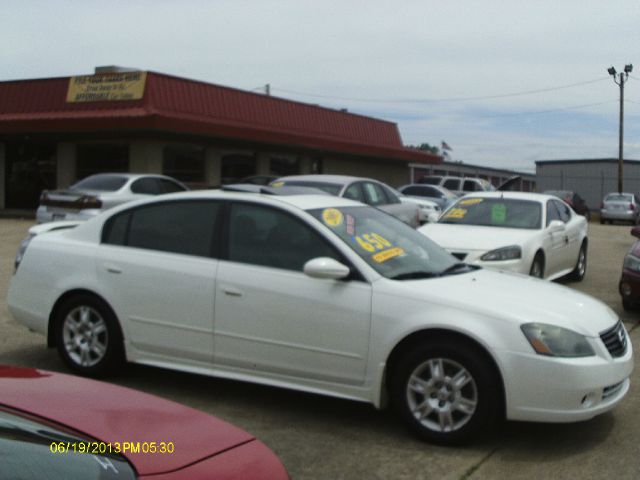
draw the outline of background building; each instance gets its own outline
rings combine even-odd
[[[514,189],[529,192],[536,191],[536,175],[529,173],[520,172],[468,164],[459,162],[445,162],[438,164],[429,165],[421,164],[410,164],[410,177],[413,183],[423,176],[430,175],[448,175],[481,178],[487,180],[495,186],[498,186],[508,179],[516,175],[521,177],[518,183],[514,185]]]
[[[618,159],[603,159],[559,160],[536,161],[536,169],[539,192],[547,190],[571,190],[576,192],[585,199],[586,203],[591,210],[598,209],[605,194],[618,190]],[[624,192],[640,193],[640,160],[624,160],[623,169],[623,188]]]
[[[283,175],[305,173],[347,174],[372,177],[395,185],[409,182],[408,164],[440,163],[440,157],[404,147],[396,124],[351,113],[152,72],[130,71],[108,66],[97,70],[95,75],[0,82],[0,209],[34,208],[43,189],[63,188],[88,175],[100,172],[150,172],[170,175],[195,188],[213,187],[255,174]]]

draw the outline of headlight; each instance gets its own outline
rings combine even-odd
[[[30,234],[22,240],[19,246],[14,262],[14,273],[16,272],[23,258],[26,251],[28,245],[32,239],[36,235]]]
[[[627,254],[624,259],[623,268],[638,272],[640,272],[640,258],[636,257],[635,256],[631,254]]]
[[[571,330],[551,325],[540,323],[529,323],[521,326],[522,331],[533,348],[538,354],[550,356],[563,357],[584,357],[596,355],[585,336]]]
[[[515,245],[493,250],[481,256],[481,260],[486,261],[499,261],[517,259],[521,258],[522,255],[520,246]]]

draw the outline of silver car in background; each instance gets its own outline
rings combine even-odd
[[[396,217],[405,223],[415,228],[420,226],[423,215],[418,205],[413,202],[402,202],[392,188],[385,184],[376,180],[359,177],[336,175],[313,174],[282,177],[269,184],[273,187],[291,186],[312,187],[318,188],[332,195],[355,200],[370,205],[386,212]]]
[[[161,175],[124,173],[103,173],[89,176],[72,185],[68,189],[51,191],[45,190],[41,194],[39,206],[36,213],[36,223],[43,223],[53,221],[83,221],[95,216],[103,211],[124,203],[166,193],[170,193],[189,190],[186,186],[173,178]]]
[[[614,221],[625,221],[634,224],[638,224],[640,219],[640,201],[636,195],[632,193],[617,193],[613,192],[606,195],[603,200],[600,213],[600,223],[603,224],[607,222],[611,223]]]

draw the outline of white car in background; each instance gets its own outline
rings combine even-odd
[[[570,274],[576,280],[581,281],[586,273],[588,244],[587,221],[583,216],[578,215],[564,202],[555,196],[520,192],[479,192],[461,198],[444,212],[437,223],[423,226],[418,230],[464,262],[485,267],[511,271],[551,280]]]
[[[397,190],[389,187],[397,196],[401,202],[411,204],[417,205],[420,211],[420,224],[436,222],[442,212],[441,208],[436,202],[422,198],[408,196]]]
[[[462,443],[490,430],[497,418],[550,422],[571,422],[589,419],[614,408],[628,392],[633,364],[632,345],[623,324],[609,307],[587,295],[557,284],[465,265],[416,230],[380,210],[346,199],[323,195],[272,195],[217,191],[179,193],[120,206],[83,223],[53,223],[32,227],[32,239],[22,244],[8,292],[8,307],[16,321],[45,336],[71,369],[85,375],[100,375],[122,369],[124,361],[329,395],[384,406],[388,398],[409,427],[423,439],[444,444]]]
[[[288,186],[299,187],[309,187],[318,188],[332,195],[355,200],[379,209],[392,215],[409,225],[415,228],[421,224],[422,213],[418,205],[413,202],[403,202],[391,187],[379,181],[372,179],[352,176],[338,175],[314,174],[310,175],[299,175],[282,177],[272,182],[269,186],[276,187]]]
[[[162,175],[126,173],[104,173],[89,176],[63,190],[43,191],[40,197],[40,204],[36,213],[36,223],[43,223],[53,221],[82,221],[93,217],[105,210],[124,203],[157,195],[189,190],[186,186],[173,178]]]

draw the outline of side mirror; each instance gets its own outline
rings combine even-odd
[[[304,273],[310,277],[314,278],[338,280],[347,277],[350,273],[350,269],[341,263],[329,257],[317,257],[306,262],[303,268]]]
[[[635,237],[640,239],[640,226],[636,226],[631,229],[631,235]]]
[[[549,225],[549,230],[553,232],[565,230],[565,223],[560,220],[552,220]]]

